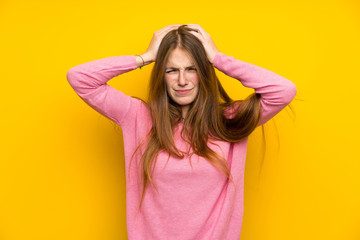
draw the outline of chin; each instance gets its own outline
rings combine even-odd
[[[192,102],[183,102],[179,103],[178,101],[178,104],[182,106],[190,105]]]
[[[180,105],[182,106],[191,104],[193,101],[194,100],[179,100],[175,99],[175,102]]]

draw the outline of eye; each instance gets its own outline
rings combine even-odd
[[[189,68],[190,71],[196,71],[196,68],[192,67],[193,68]]]
[[[174,70],[169,70],[171,71],[167,71],[166,73],[170,73],[176,71]]]

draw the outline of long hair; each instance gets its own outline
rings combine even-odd
[[[165,151],[171,156],[182,158],[186,155],[190,156],[196,154],[203,157],[226,175],[231,182],[232,177],[226,160],[208,146],[208,142],[219,140],[234,143],[241,141],[250,135],[259,123],[261,114],[260,94],[254,93],[243,100],[234,101],[227,94],[216,75],[213,64],[208,60],[206,52],[200,40],[189,32],[191,28],[184,25],[175,30],[171,31],[165,35],[160,44],[153,69],[151,73],[148,96],[148,103],[144,102],[150,109],[152,121],[152,127],[146,138],[136,149],[132,155],[131,160],[142,144],[146,143],[146,148],[141,155],[138,178],[143,177],[138,181],[143,183],[143,187],[138,211],[140,209],[147,186],[149,182],[157,190],[152,180],[151,173],[155,166],[157,156],[160,151]],[[188,142],[192,152],[183,152],[177,149],[174,142],[174,128],[181,120],[181,106],[172,100],[167,92],[165,77],[165,68],[170,54],[175,48],[180,48],[189,54],[195,65],[199,80],[199,89],[197,97],[190,105],[181,134],[184,140]]]

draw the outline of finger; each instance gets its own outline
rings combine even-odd
[[[165,35],[172,30],[176,29],[183,24],[178,24],[176,25],[169,25],[164,28],[160,30],[159,29],[159,34],[161,37]]]
[[[186,24],[190,26],[191,26],[191,27],[196,29],[204,36],[208,33],[198,24]]]
[[[196,28],[195,27],[193,24],[188,24],[186,25],[187,29],[190,29],[188,30],[193,31],[199,33],[201,32]]]
[[[175,24],[173,25],[169,25],[159,30],[160,32],[161,33],[165,31],[168,31],[172,29],[177,28],[183,24]]]
[[[204,36],[206,36],[207,32],[198,24],[192,24],[192,27],[196,29],[200,33]]]
[[[201,34],[200,32],[190,31],[190,33],[194,35],[202,42],[203,42],[204,38]]]
[[[194,28],[192,28],[188,27],[188,28],[190,31],[191,32],[195,32],[201,34],[200,31]]]
[[[177,28],[182,25],[184,24],[172,24],[174,25],[169,25],[164,28],[164,29]]]

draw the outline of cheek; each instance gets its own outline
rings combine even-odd
[[[198,94],[200,90],[199,91],[200,87],[200,83],[198,78],[196,78],[196,81],[194,83],[196,87],[196,93],[194,94],[198,95]]]
[[[166,87],[166,91],[168,95],[168,96],[172,98],[173,92],[172,87],[172,83],[171,79],[165,79]]]
[[[169,78],[165,78],[165,81],[167,90],[169,90],[171,86],[171,80]]]
[[[199,81],[199,77],[197,73],[191,73],[191,75],[190,76],[194,84],[197,84]]]
[[[194,86],[199,87],[199,80],[197,76],[195,77],[194,78],[193,82]]]

